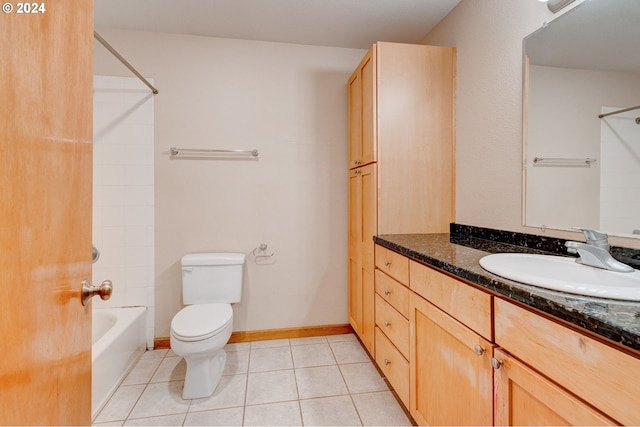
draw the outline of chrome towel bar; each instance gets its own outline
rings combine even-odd
[[[534,157],[533,162],[534,166],[567,166],[590,167],[592,164],[597,162],[597,158],[558,158],[538,157]]]
[[[181,153],[200,154],[206,155],[209,154],[249,154],[254,157],[258,157],[259,154],[257,149],[249,150],[233,150],[211,149],[187,149],[174,147],[170,147],[170,156],[176,156]]]

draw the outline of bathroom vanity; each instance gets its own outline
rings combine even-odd
[[[562,425],[640,424],[640,303],[582,297],[522,284],[495,276],[479,267],[479,259],[493,252],[541,252],[532,249],[444,233],[438,234],[383,235],[375,237],[375,361],[418,424],[461,425]]]

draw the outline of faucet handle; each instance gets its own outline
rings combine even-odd
[[[603,232],[591,229],[580,227],[572,227],[572,229],[578,231],[582,231],[585,237],[587,244],[604,248],[608,250],[609,248],[608,238],[608,234]]]

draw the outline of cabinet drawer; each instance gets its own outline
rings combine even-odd
[[[414,261],[410,261],[410,288],[415,292],[486,339],[492,342],[492,299],[491,295],[444,274],[432,268],[425,266]]]
[[[377,364],[406,407],[409,407],[409,363],[393,345],[380,329],[376,327],[375,334],[375,359]]]
[[[375,290],[379,296],[390,304],[401,314],[407,319],[409,315],[409,296],[410,290],[404,285],[391,278],[381,271],[376,268],[375,275]]]
[[[630,355],[565,326],[501,299],[495,298],[495,327],[496,343],[517,358],[614,419],[624,425],[640,425],[640,411],[638,411],[638,396],[640,396],[640,358]]]
[[[375,266],[385,273],[401,283],[405,284],[409,284],[409,258],[378,245],[375,245]]]
[[[376,294],[375,301],[375,321],[376,325],[389,339],[402,354],[407,359],[409,359],[409,321],[405,318],[381,297],[380,295]]]

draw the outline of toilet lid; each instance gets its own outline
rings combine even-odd
[[[176,314],[171,323],[171,330],[175,337],[184,341],[197,341],[206,339],[211,337],[223,330],[226,325],[232,321],[233,312],[230,304],[226,303],[217,303],[215,304],[201,304],[189,305]]]

